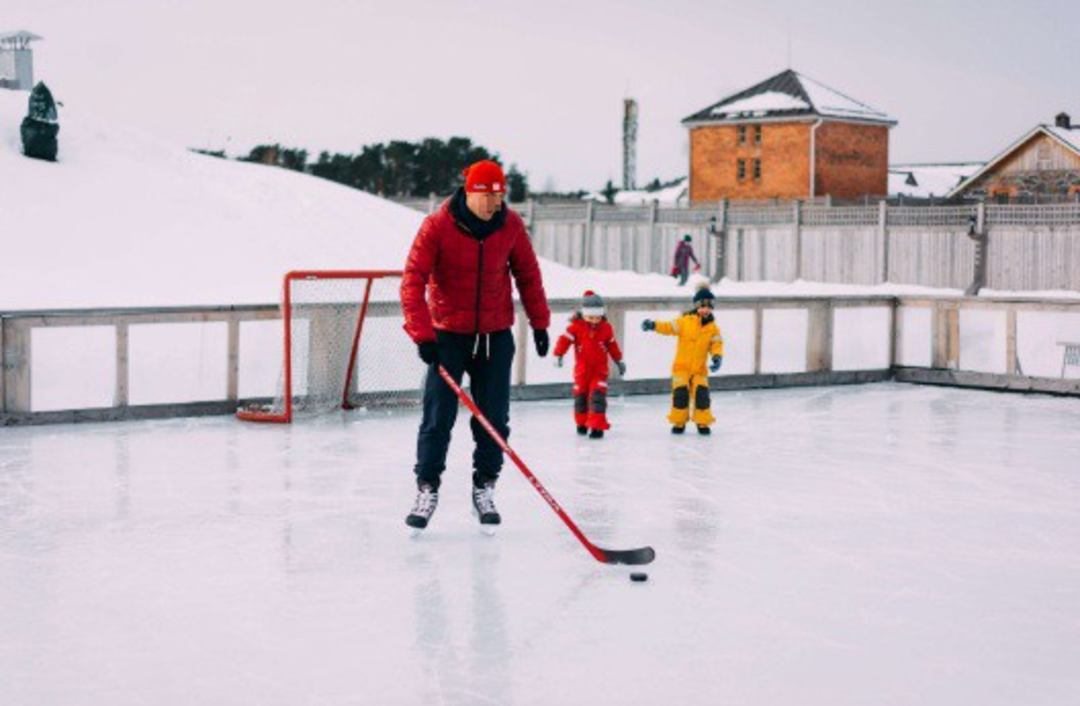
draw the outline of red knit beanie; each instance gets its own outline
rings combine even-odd
[[[506,193],[506,180],[500,165],[490,160],[482,160],[474,163],[464,170],[466,192],[477,193]]]

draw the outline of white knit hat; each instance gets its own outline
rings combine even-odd
[[[600,295],[591,290],[586,290],[583,296],[581,308],[581,312],[583,316],[592,316],[603,317],[605,314],[604,302]]]

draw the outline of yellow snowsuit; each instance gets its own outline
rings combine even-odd
[[[655,330],[658,334],[678,336],[678,340],[675,358],[672,367],[672,406],[667,419],[675,426],[684,426],[691,417],[690,404],[693,400],[692,420],[698,426],[709,426],[716,420],[710,409],[710,397],[708,385],[707,364],[711,356],[724,355],[724,343],[719,327],[711,314],[703,321],[696,311],[690,311],[671,321],[656,321]]]

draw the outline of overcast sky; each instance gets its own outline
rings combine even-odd
[[[687,173],[687,136],[681,118],[790,66],[899,120],[891,136],[891,162],[986,161],[1031,127],[1064,109],[1080,122],[1080,1],[1034,0],[1027,3],[953,0],[888,3],[869,0],[741,0],[538,0],[534,2],[422,0],[2,0],[0,30],[26,29],[45,37],[35,45],[36,78],[48,82],[59,100],[133,123],[189,146],[244,152],[257,142],[276,142],[309,149],[354,152],[368,143],[466,135],[527,173],[534,189],[598,188],[608,179],[620,182],[622,98],[635,97],[639,104],[638,182]]]

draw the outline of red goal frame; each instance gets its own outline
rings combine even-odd
[[[236,412],[237,419],[246,421],[272,423],[290,423],[293,419],[293,367],[292,352],[293,286],[297,281],[356,279],[367,280],[352,336],[344,387],[341,394],[341,409],[350,409],[349,392],[369,303],[372,288],[376,280],[388,278],[400,278],[404,273],[399,270],[292,270],[283,277],[281,311],[283,326],[282,409],[278,412],[270,408],[241,407]]]

